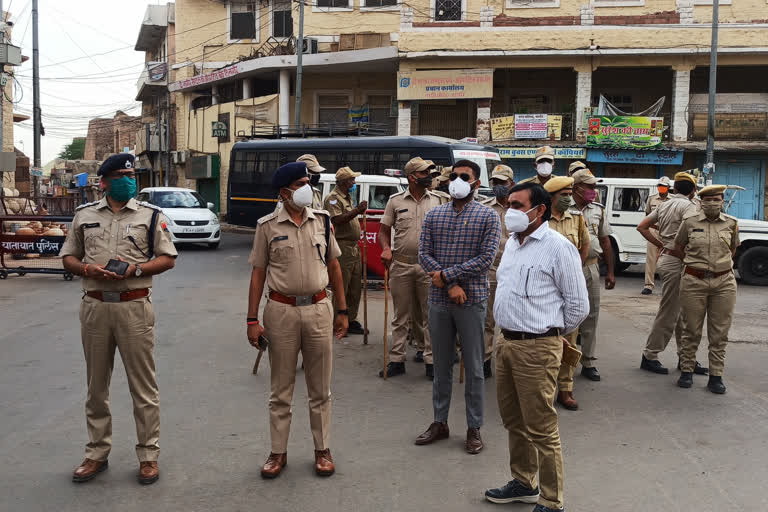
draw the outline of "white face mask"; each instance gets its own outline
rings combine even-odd
[[[309,184],[306,184],[301,187],[293,191],[292,196],[292,202],[300,209],[307,207],[311,205],[313,201],[313,194],[312,189]]]
[[[505,215],[505,224],[509,232],[518,233],[525,231],[534,221],[529,220],[528,213],[537,207],[534,207],[525,212],[510,208],[507,211]]]
[[[450,182],[449,188],[449,192],[452,197],[456,199],[463,199],[467,197],[470,193],[472,189],[470,184],[462,179],[457,177],[457,178]]]
[[[537,173],[542,176],[551,176],[553,169],[553,164],[548,161],[543,161],[536,164]]]

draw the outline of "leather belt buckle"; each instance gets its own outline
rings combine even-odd
[[[121,292],[113,291],[101,291],[102,297],[102,302],[111,303],[117,303],[121,302]]]
[[[313,303],[313,295],[309,295],[307,296],[295,296],[295,306],[305,306],[312,305]]]

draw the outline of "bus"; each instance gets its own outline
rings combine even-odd
[[[277,202],[277,191],[271,187],[273,172],[282,165],[294,161],[300,156],[308,153],[316,156],[320,164],[332,175],[340,167],[347,166],[366,175],[385,175],[385,169],[403,169],[408,160],[417,156],[431,160],[439,166],[451,166],[454,162],[464,159],[476,162],[482,168],[481,183],[486,188],[493,168],[501,162],[497,148],[462,142],[451,139],[433,136],[383,136],[379,137],[357,137],[257,140],[235,143],[231,153],[227,200],[227,222],[234,225],[255,227],[259,218],[272,212]]]

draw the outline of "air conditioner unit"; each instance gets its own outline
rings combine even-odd
[[[302,52],[304,54],[318,54],[318,40],[315,38],[303,37]]]
[[[179,162],[177,163],[186,163],[187,157],[187,151],[179,151],[178,153],[177,151]]]
[[[175,151],[173,151],[172,153],[171,151],[172,161],[175,164],[181,163],[179,161],[179,153]]]

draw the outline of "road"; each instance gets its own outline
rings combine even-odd
[[[314,476],[305,387],[299,371],[287,470],[276,481],[262,481],[258,472],[270,449],[267,410],[269,364],[265,358],[258,376],[250,374],[256,353],[247,343],[244,334],[250,236],[227,234],[218,252],[199,248],[182,248],[176,269],[156,279],[153,297],[157,320],[157,367],[161,396],[161,478],[157,484],[143,488],[136,483],[135,435],[130,400],[121,362],[116,362],[112,388],[114,441],[109,470],[90,483],[77,485],[70,482],[72,469],[82,460],[86,435],[84,414],[85,370],[79,338],[79,281],[66,282],[59,276],[26,276],[0,281],[0,347],[0,458],[4,463],[0,480],[0,511],[266,510],[455,511],[501,509],[483,500],[484,489],[508,481],[507,437],[497,412],[494,380],[486,383],[486,424],[482,432],[487,449],[475,457],[462,451],[465,430],[462,388],[455,382],[450,439],[428,447],[414,447],[413,440],[431,422],[431,388],[420,365],[408,362],[406,375],[385,382],[375,376],[382,361],[383,293],[370,292],[371,336],[366,347],[356,335],[335,343],[332,447],[338,473],[326,480]],[[768,478],[768,342],[768,303],[765,289],[741,286],[726,364],[727,395],[717,396],[705,391],[706,378],[697,377],[691,390],[676,388],[677,371],[662,377],[638,370],[641,352],[659,296],[641,296],[642,273],[620,276],[616,290],[604,292],[599,333],[599,367],[604,379],[597,384],[577,377],[575,393],[582,409],[559,412],[565,459],[566,510],[659,511],[767,510],[768,499],[758,486]],[[669,367],[677,363],[670,349],[661,357]],[[529,505],[505,507],[510,510],[531,510]]]

